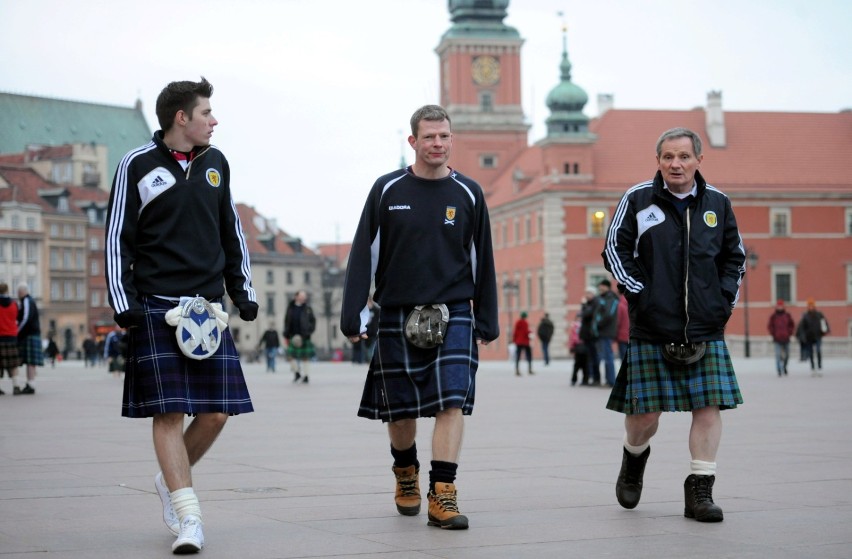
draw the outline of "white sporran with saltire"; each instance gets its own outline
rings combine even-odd
[[[184,355],[192,359],[199,360],[205,359],[216,353],[221,343],[222,334],[227,327],[228,314],[223,311],[220,303],[211,303],[204,298],[198,297],[181,297],[179,305],[166,313],[165,318],[167,323],[176,327],[176,339],[179,347]]]

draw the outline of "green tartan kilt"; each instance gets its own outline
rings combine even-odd
[[[735,408],[743,401],[728,350],[724,341],[709,341],[703,358],[695,363],[687,365],[676,365],[665,360],[662,354],[662,345],[631,339],[627,354],[620,368],[606,408],[630,415],[655,412],[688,411],[716,405],[721,409]]]
[[[288,344],[286,355],[291,358],[300,359],[312,359],[316,354],[314,346],[310,339],[304,339],[302,346],[297,348],[290,344]]]

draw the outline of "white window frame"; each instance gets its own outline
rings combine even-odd
[[[768,234],[772,237],[790,237],[792,233],[791,210],[790,208],[783,208],[777,207],[775,208],[770,208],[769,225],[770,230]],[[786,230],[783,232],[777,232],[775,226],[776,219],[780,216],[784,216],[786,223]]]
[[[786,274],[790,276],[790,290],[791,300],[788,304],[795,304],[799,299],[797,292],[797,269],[795,265],[791,264],[774,264],[770,266],[771,282],[771,296],[770,301],[776,301],[779,297],[777,290],[777,276],[779,275]]]

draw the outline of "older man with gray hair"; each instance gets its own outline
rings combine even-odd
[[[30,294],[29,287],[26,283],[20,283],[17,288],[18,300],[18,350],[22,365],[26,365],[26,371],[27,381],[25,386],[20,390],[20,394],[35,394],[35,387],[36,367],[44,365],[38,308],[33,298]]]

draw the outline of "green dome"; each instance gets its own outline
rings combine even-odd
[[[561,82],[550,91],[545,102],[552,112],[566,111],[575,112],[581,112],[588,101],[588,95],[582,88],[570,81],[571,65],[566,53],[563,53],[563,59],[560,65],[561,73]]]

